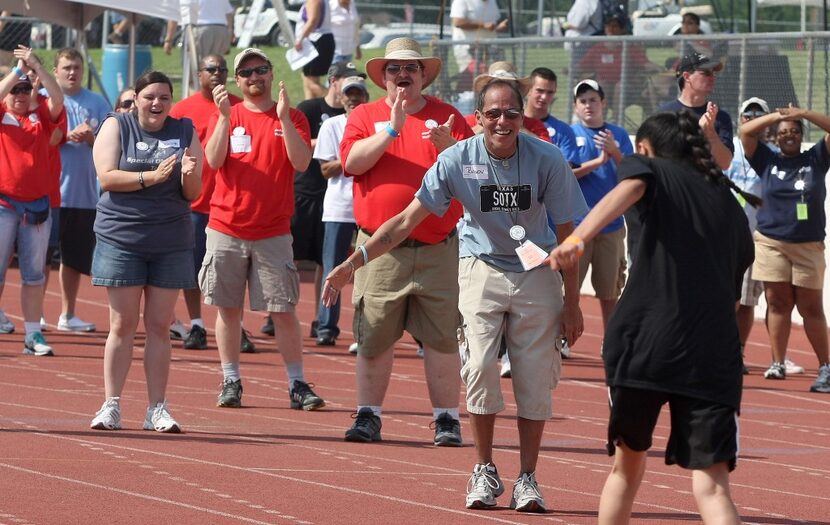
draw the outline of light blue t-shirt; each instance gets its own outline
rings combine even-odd
[[[566,123],[549,114],[547,117],[542,120],[547,129],[551,142],[559,147],[566,159],[572,167],[577,167],[582,164],[581,157],[578,149],[576,145],[576,137],[571,127]]]
[[[594,137],[603,129],[611,132],[623,156],[633,155],[633,146],[626,130],[618,126],[608,123],[599,128],[591,128],[579,123],[574,123],[572,128],[576,136],[577,145],[582,161],[586,162],[599,156],[601,151],[594,145]],[[592,208],[608,193],[616,186],[618,181],[616,163],[610,160],[590,173],[578,179],[579,184],[588,206]],[[600,231],[604,234],[611,233],[618,230],[625,225],[621,215]],[[585,217],[580,217],[576,223],[580,222]]]
[[[762,181],[746,159],[742,143],[739,137],[733,137],[734,149],[734,154],[730,166],[725,172],[726,176],[730,179],[742,190],[757,196],[761,198],[762,190]],[[753,232],[757,226],[757,210],[742,198],[737,198],[742,205],[751,229]]]
[[[93,162],[91,145],[85,143],[67,142],[60,147],[61,163],[61,177],[60,181],[61,201],[61,207],[70,208],[95,209],[99,198],[99,186]],[[86,121],[95,132],[110,110],[110,106],[102,96],[83,88],[76,96],[65,95],[65,106],[67,117],[67,133]]]
[[[548,214],[556,225],[570,222],[587,213],[588,209],[574,175],[559,149],[550,143],[522,134],[518,134],[518,152],[504,162],[490,157],[484,145],[484,135],[480,134],[456,144],[440,154],[435,164],[428,170],[416,195],[421,204],[435,215],[443,216],[454,197],[464,206],[464,218],[459,235],[461,257],[473,256],[504,270],[514,272],[524,272],[515,250],[520,244],[509,236],[509,229],[516,224],[525,228],[526,238],[547,252],[557,245],[556,235],[548,224]]]

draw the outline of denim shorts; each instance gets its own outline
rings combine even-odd
[[[92,266],[92,285],[109,287],[152,286],[171,289],[194,288],[196,283],[193,273],[193,249],[188,249],[171,252],[145,254],[119,248],[105,242],[99,237],[96,244]]]
[[[51,225],[50,219],[40,224],[25,224],[14,209],[0,205],[0,284],[4,283],[7,269],[16,243],[21,279],[24,285],[36,285],[43,284],[45,280],[44,269]]]

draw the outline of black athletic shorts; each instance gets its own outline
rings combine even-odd
[[[327,75],[333,60],[335,48],[335,41],[332,33],[325,33],[316,42],[312,42],[318,53],[317,57],[303,67],[303,76],[312,76],[323,77]]]
[[[324,225],[322,221],[323,205],[322,197],[318,198],[311,198],[300,195],[295,195],[295,210],[291,220],[291,232],[293,239],[293,252],[295,260],[307,260],[316,262],[318,265],[322,265],[322,257],[324,234]]]
[[[96,243],[96,238],[93,229],[97,210],[92,209],[62,208],[60,214],[60,245],[61,263],[85,275],[90,275],[94,250]]]
[[[616,446],[622,444],[635,451],[647,451],[652,445],[652,437],[662,406],[669,403],[671,422],[671,433],[666,447],[665,460],[666,465],[676,464],[687,469],[703,469],[726,461],[730,471],[735,469],[738,452],[738,419],[734,408],[709,401],[655,391],[621,387],[609,387],[609,397],[611,405],[611,413],[609,418],[607,447],[609,455],[614,455]]]

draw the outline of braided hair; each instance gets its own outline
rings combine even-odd
[[[725,186],[737,193],[756,209],[763,202],[760,198],[742,190],[719,169],[712,156],[709,145],[700,128],[697,116],[685,110],[675,112],[662,112],[651,116],[642,123],[636,135],[636,143],[647,139],[657,157],[677,160],[691,165],[709,181]]]

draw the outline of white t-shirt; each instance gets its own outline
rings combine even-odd
[[[182,25],[192,24],[195,25],[227,25],[227,15],[233,12],[233,8],[228,0],[181,0],[180,7],[182,18]]]
[[[451,5],[450,18],[459,18],[482,23],[495,23],[499,21],[501,15],[496,0],[453,0]],[[496,37],[496,32],[484,29],[463,29],[452,26],[452,40],[476,40]],[[454,46],[454,53],[460,69],[464,69],[472,58],[467,45]]]
[[[328,179],[328,186],[324,197],[322,222],[340,222],[355,223],[353,208],[353,177],[345,177],[342,173]],[[340,159],[340,143],[343,137],[347,119],[345,113],[325,120],[321,125],[312,157],[322,162]]]
[[[331,30],[335,39],[335,55],[350,55],[354,53],[358,45],[358,40],[359,16],[356,5],[355,0],[351,0],[348,8],[343,8],[340,4],[340,0],[329,0]]]

